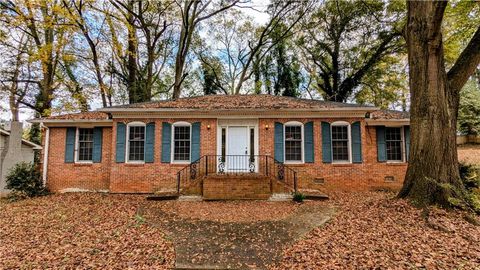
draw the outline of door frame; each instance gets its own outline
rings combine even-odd
[[[248,152],[250,153],[251,149],[250,145],[250,131],[253,127],[254,133],[254,155],[259,155],[259,136],[258,123],[258,119],[217,119],[217,155],[220,156],[222,155],[222,129],[225,128],[226,130],[225,153],[228,154],[228,133],[229,127],[247,127]],[[258,172],[258,160],[256,160],[255,172]],[[218,172],[218,166],[217,169]]]

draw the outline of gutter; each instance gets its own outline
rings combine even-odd
[[[380,126],[384,125],[397,126],[410,125],[410,119],[406,118],[402,119],[372,119],[367,118],[366,121],[367,126]]]
[[[338,107],[336,108],[307,109],[242,109],[222,109],[218,110],[212,109],[193,109],[171,108],[102,108],[96,111],[105,112],[177,112],[192,112],[205,113],[218,114],[224,112],[238,112],[245,113],[243,112],[253,113],[258,112],[262,113],[295,112],[321,112],[344,111],[361,111],[372,112],[380,109],[376,107]]]
[[[113,122],[111,119],[97,120],[99,119],[43,119],[39,118],[41,119],[32,119],[27,121],[27,122],[32,123],[77,123],[102,123],[109,124]]]

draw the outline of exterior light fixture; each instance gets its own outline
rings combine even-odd
[[[208,131],[209,130],[210,130],[211,127],[209,123],[207,126]]]
[[[269,129],[269,125],[267,123],[265,126],[266,131],[267,130]]]

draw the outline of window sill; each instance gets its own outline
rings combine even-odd
[[[385,163],[389,166],[402,166],[407,165],[407,163],[402,161],[400,162],[388,161]]]
[[[169,164],[176,165],[188,165],[192,163],[189,161],[173,161]]]
[[[74,165],[75,167],[92,166],[93,164],[93,162],[75,162]]]
[[[288,161],[287,161],[283,163],[286,165],[294,165],[292,166],[299,165],[303,165],[306,163],[302,162],[298,161],[300,162]]]

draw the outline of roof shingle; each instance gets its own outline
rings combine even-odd
[[[108,120],[109,118],[108,114],[104,112],[96,111],[92,111],[90,112],[74,113],[70,114],[66,114],[54,116],[47,117],[44,119],[57,120],[104,120]]]
[[[409,119],[410,117],[410,113],[408,112],[403,111],[387,110],[379,110],[371,113],[371,119],[381,119],[385,120],[394,119]]]
[[[140,108],[163,109],[173,108],[199,110],[227,110],[250,109],[317,109],[340,108],[367,107],[374,107],[356,104],[325,101],[309,99],[305,99],[289,97],[261,94],[259,95],[211,95],[176,99],[178,100],[165,100],[140,103],[109,107],[112,108]]]

